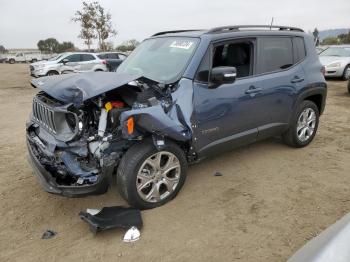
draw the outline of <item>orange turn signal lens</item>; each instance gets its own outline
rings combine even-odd
[[[127,124],[128,134],[132,134],[134,130],[134,119],[135,118],[131,117],[127,120]]]

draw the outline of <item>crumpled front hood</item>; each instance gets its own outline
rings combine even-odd
[[[33,86],[42,90],[54,98],[65,103],[73,103],[77,106],[81,105],[85,101],[109,91],[127,84],[132,81],[141,78],[141,75],[129,74],[120,74],[112,72],[88,72],[90,73],[71,74],[67,74],[55,76],[51,76],[34,79],[30,82]]]

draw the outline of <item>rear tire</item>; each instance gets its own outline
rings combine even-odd
[[[151,209],[162,205],[173,199],[178,193],[185,182],[187,169],[187,162],[183,150],[174,143],[168,142],[159,152],[153,143],[152,140],[148,139],[132,146],[124,155],[119,165],[117,172],[117,187],[120,194],[131,206],[141,209]],[[159,169],[156,168],[158,162]]]
[[[16,63],[15,62],[15,60],[13,59],[9,59],[9,63],[12,64]]]
[[[344,79],[342,80],[349,80],[350,78],[350,65],[347,65],[344,70],[342,78]]]
[[[282,135],[283,139],[286,144],[292,147],[299,148],[307,146],[313,139],[316,134],[318,128],[319,120],[319,112],[318,108],[314,102],[308,100],[304,100],[297,108],[295,113],[291,121],[290,126],[287,132]]]

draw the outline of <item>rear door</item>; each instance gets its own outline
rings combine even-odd
[[[94,70],[94,66],[98,63],[97,60],[94,55],[90,54],[81,54],[81,61],[79,62],[80,66],[80,72],[83,72],[90,71]]]
[[[80,71],[80,67],[81,67],[79,63],[81,62],[81,55],[79,54],[71,54],[61,59],[60,64],[60,71],[61,73],[78,72]],[[66,59],[70,62],[68,62],[64,64],[62,60]]]
[[[255,84],[252,86],[258,91],[254,96],[255,106],[261,110],[255,112],[256,123],[258,130],[258,138],[262,139],[280,133],[288,128],[289,120],[291,116],[297,88],[304,83],[305,74],[302,66],[294,54],[297,51],[293,49],[293,38],[288,36],[279,36],[258,37],[257,42],[257,58]]]

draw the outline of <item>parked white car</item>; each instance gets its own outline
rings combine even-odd
[[[324,65],[326,70],[325,75],[327,77],[341,77],[345,80],[349,80],[350,78],[350,45],[341,45],[337,46],[331,46],[327,49],[319,54],[320,61]]]
[[[13,64],[19,62],[35,62],[39,61],[43,59],[42,54],[39,52],[19,52],[14,55],[8,55],[6,59],[6,62]]]
[[[63,53],[47,61],[43,61],[30,64],[30,74],[35,77],[55,75],[69,73],[75,73],[93,71],[108,71],[107,66],[105,60],[99,58],[96,54],[83,52],[79,53],[73,52],[75,53]]]

